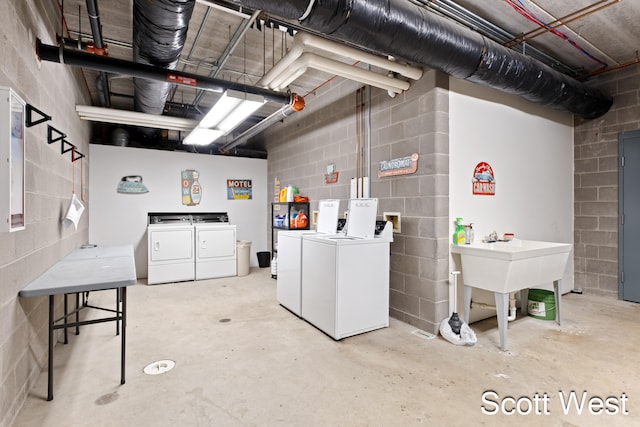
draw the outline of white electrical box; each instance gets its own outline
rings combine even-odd
[[[25,102],[10,88],[0,86],[0,232],[10,232],[25,229]]]

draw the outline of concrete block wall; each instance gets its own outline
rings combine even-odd
[[[576,119],[575,128],[575,287],[617,298],[618,286],[618,133],[640,128],[640,65],[634,65],[614,72],[604,74],[590,83],[614,97],[614,103],[610,111],[600,118],[589,121]]]
[[[390,315],[426,331],[435,332],[440,321],[448,315],[448,166],[448,78],[434,71],[428,71],[420,81],[414,82],[408,92],[392,98],[383,90],[371,89],[371,196],[379,199],[378,213],[400,211],[402,219],[402,233],[394,235],[394,242],[391,246]],[[350,179],[356,175],[356,91],[361,85],[351,81],[336,79],[316,93],[307,96],[305,110],[272,127],[258,137],[268,152],[268,170],[270,194],[272,194],[276,176],[283,186],[289,184],[298,186],[302,193],[310,197],[312,210],[317,209],[317,200],[327,198],[344,199],[342,210],[346,209],[350,191]],[[419,153],[418,171],[411,175],[377,178],[379,162],[409,155]],[[325,166],[334,162],[339,173],[339,181],[335,184],[324,184]]]
[[[2,3],[0,17],[0,86],[11,87],[29,104],[52,116],[52,121],[25,129],[26,154],[25,159],[25,205],[26,229],[14,232],[0,232],[0,427],[10,426],[41,371],[46,368],[48,298],[18,298],[17,294],[26,285],[74,248],[86,242],[88,234],[88,196],[84,203],[87,208],[77,228],[61,223],[70,202],[73,189],[80,197],[83,189],[82,174],[88,163],[83,160],[71,164],[70,153],[60,154],[60,143],[47,144],[47,124],[67,134],[67,140],[78,147],[78,151],[88,155],[89,126],[76,118],[75,105],[90,103],[80,72],[58,64],[37,62],[35,51],[35,38],[39,37],[44,43],[55,44],[55,36],[60,24],[60,12],[56,2],[43,2],[32,0],[7,0]],[[57,298],[56,303],[59,315],[61,310],[62,298]],[[0,185],[8,185],[4,177],[0,181]],[[47,390],[37,390],[44,398]],[[84,188],[88,190],[88,182],[84,182]]]

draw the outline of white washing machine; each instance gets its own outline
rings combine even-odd
[[[302,236],[320,234],[335,234],[337,229],[340,201],[336,199],[319,200],[317,223],[316,230],[279,231],[278,236],[277,275],[277,302],[298,316],[301,316],[302,258]]]
[[[190,216],[186,214],[172,214],[150,213],[148,217],[148,273],[147,284],[153,284],[193,280],[195,276],[194,231]]]
[[[193,214],[193,221],[195,225],[195,240],[196,244],[195,255],[195,280],[233,276],[237,275],[236,232],[236,226],[229,224],[227,213],[208,213],[206,214]]]
[[[301,310],[303,318],[336,340],[389,326],[389,287],[390,243],[392,239],[392,223],[381,221],[380,234],[376,235],[376,221],[377,199],[351,199],[349,203],[349,211],[345,235],[307,235],[302,237],[302,287]]]

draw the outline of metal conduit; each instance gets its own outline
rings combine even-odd
[[[186,63],[190,60],[194,50],[201,36],[212,9],[208,7],[207,9],[198,30],[191,47],[183,64],[182,71],[187,67]],[[170,98],[170,102],[172,102],[175,96],[176,91],[178,86],[174,86],[173,90],[171,92]]]
[[[261,12],[257,9],[249,19],[245,20],[241,26],[239,26],[230,43],[222,54],[215,71],[212,71],[209,76],[216,78],[221,71],[249,29],[253,24]],[[197,108],[205,93],[201,90],[196,96],[192,104]]]
[[[236,4],[259,10],[287,19],[298,19],[301,26],[333,37],[366,49],[439,70],[457,78],[464,79],[522,97],[530,101],[557,109],[562,109],[587,119],[593,119],[606,113],[612,105],[612,98],[598,90],[557,71],[537,60],[509,49],[469,29],[455,24],[417,5],[405,0],[328,0],[320,2],[312,0],[293,0],[274,2],[266,0],[231,0]]]

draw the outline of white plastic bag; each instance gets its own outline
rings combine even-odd
[[[85,208],[84,206],[74,193],[73,193],[71,202],[65,217],[64,220],[69,221],[73,223],[76,230],[77,230],[77,225],[83,212]]]
[[[473,346],[477,342],[477,338],[475,334],[471,328],[464,322],[462,322],[459,335],[453,332],[449,323],[449,318],[445,318],[441,323],[439,329],[440,333],[445,339],[453,344],[458,345],[464,345]]]

